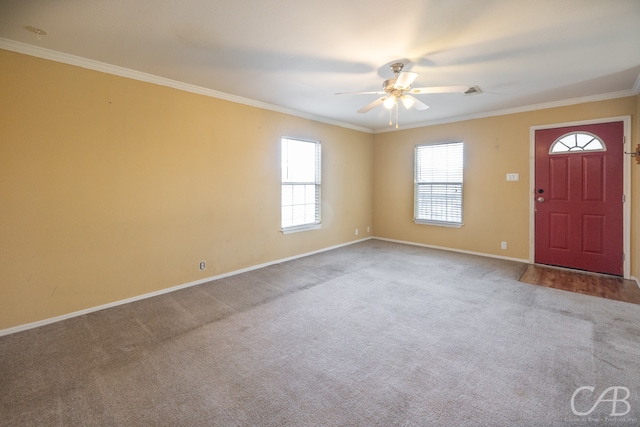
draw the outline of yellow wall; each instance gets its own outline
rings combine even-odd
[[[640,96],[371,135],[288,115],[0,50],[0,273],[0,330],[30,323],[371,236],[367,226],[379,237],[527,260],[529,256],[529,131],[531,126],[631,115],[634,147],[639,129]],[[464,140],[465,144],[464,226],[458,229],[413,224],[413,150],[416,143]],[[279,143],[282,136],[319,140],[323,143],[323,226],[320,230],[284,235],[279,232]],[[640,177],[634,162],[632,168],[632,275],[637,275],[640,218],[636,208],[640,193]],[[519,182],[506,182],[505,173],[520,173]],[[198,270],[199,261],[207,260],[207,271]],[[508,241],[508,251],[500,250],[500,241]]]
[[[530,178],[530,128],[534,126],[630,115],[633,123],[637,123],[638,96],[535,111],[383,133],[374,135],[374,233],[379,237],[525,260],[529,260]],[[454,228],[413,224],[413,175],[414,148],[415,144],[464,140],[465,150],[463,228]],[[637,166],[632,166],[632,197],[637,200],[639,188]],[[638,258],[636,248],[639,241],[632,237],[632,274],[635,275]],[[634,203],[632,210],[632,236],[634,236],[638,221]],[[506,182],[506,173],[519,173],[520,181]],[[502,250],[500,246],[502,241],[508,242],[508,250]],[[634,134],[631,141],[638,141]]]
[[[0,50],[0,118],[0,330],[81,310],[225,273],[367,237],[366,228],[372,225],[372,135],[288,115]],[[322,141],[323,228],[284,236],[280,231],[280,171],[279,146],[282,135]],[[207,270],[200,272],[199,261],[206,260]]]

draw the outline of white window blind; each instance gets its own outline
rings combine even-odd
[[[463,177],[463,142],[448,143],[416,146],[415,153],[414,214],[414,222],[419,223],[458,226],[462,225]]]
[[[281,225],[283,233],[318,228],[320,224],[320,188],[321,152],[319,142],[307,141],[283,138],[281,144],[282,177],[281,182]]]

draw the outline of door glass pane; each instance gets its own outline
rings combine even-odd
[[[595,135],[585,132],[573,132],[564,135],[559,138],[551,145],[549,153],[552,154],[573,152],[596,151],[607,151],[603,141]]]

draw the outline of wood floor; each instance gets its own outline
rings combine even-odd
[[[635,281],[619,278],[594,274],[582,273],[553,268],[538,266],[540,265],[529,265],[520,279],[521,282],[558,289],[604,298],[627,302],[635,304],[640,304],[640,288]]]

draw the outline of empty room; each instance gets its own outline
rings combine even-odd
[[[597,1],[431,0],[383,1],[117,0],[0,0],[0,426],[638,426],[640,422],[640,123],[640,1]]]

